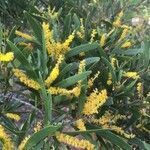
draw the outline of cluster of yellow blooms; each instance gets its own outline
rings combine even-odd
[[[134,135],[133,134],[129,134],[125,133],[125,131],[120,127],[118,127],[114,124],[116,123],[118,119],[126,119],[126,116],[118,114],[119,115],[112,115],[110,112],[106,111],[105,113],[101,118],[97,119],[91,119],[91,122],[95,124],[100,125],[104,128],[107,129],[112,130],[118,133],[119,134],[120,134],[126,137],[127,138],[134,138]]]
[[[36,124],[36,126],[34,128],[34,133],[35,133],[41,130],[42,126],[42,124],[39,120]]]
[[[97,33],[96,29],[93,29],[91,35],[90,43],[92,43],[93,42],[95,37]]]
[[[82,39],[84,39],[85,35],[85,29],[83,23],[83,18],[81,18],[80,21],[80,26],[79,31],[76,32],[77,36]]]
[[[24,150],[24,148],[26,144],[26,143],[30,137],[30,135],[29,135],[23,139],[18,147],[18,150]]]
[[[131,41],[127,41],[121,45],[121,48],[128,48],[132,46],[132,45]]]
[[[102,35],[100,39],[100,46],[103,47],[105,45],[107,37],[107,34],[106,33],[102,34]]]
[[[121,25],[121,19],[123,15],[123,11],[121,11],[116,18],[116,19],[113,23],[114,26],[116,27],[120,27]]]
[[[139,79],[140,77],[137,72],[124,72],[123,75],[125,77],[135,79]]]
[[[34,79],[29,79],[27,75],[22,72],[21,70],[17,69],[13,69],[14,74],[18,79],[19,77],[20,82],[24,83],[25,85],[36,90],[39,90],[40,88],[40,86],[38,82],[33,80]]]
[[[51,71],[49,75],[45,81],[45,85],[48,86],[49,86],[55,81],[59,74],[59,66],[63,60],[65,58],[61,55],[60,55],[58,60],[55,66],[52,71]]]
[[[5,54],[4,54],[0,52],[0,61],[7,62],[12,61],[14,58],[14,53],[13,52],[9,52]]]
[[[94,150],[94,145],[88,141],[83,139],[79,140],[78,138],[71,136],[61,133],[58,133],[57,132],[56,137],[59,142],[62,142],[69,145],[74,147],[77,148],[81,149]]]
[[[112,74],[110,73],[108,74],[107,85],[111,85],[112,83]]]
[[[95,77],[90,78],[88,81],[88,88],[92,87],[96,78],[98,78],[98,77],[100,73],[99,71],[93,76]]]
[[[57,94],[64,95],[70,97],[72,97],[72,95],[76,96],[77,98],[80,94],[80,88],[78,87],[76,87],[71,90],[66,89],[57,87],[49,87],[48,92],[49,92],[53,95],[59,95]]]
[[[83,119],[78,119],[75,123],[76,127],[81,131],[86,131],[86,129],[85,124]]]
[[[138,96],[141,97],[143,93],[143,86],[141,82],[140,82],[137,84],[137,88]]]
[[[57,42],[55,42],[53,38],[52,31],[50,31],[48,22],[46,25],[45,21],[42,26],[43,28],[44,36],[46,44],[46,48],[48,52],[48,54],[53,56],[57,59],[59,56],[60,55],[62,54],[63,55],[71,48],[69,47],[72,42],[74,38],[74,34],[75,34],[74,32],[70,35],[68,37],[63,43]]]
[[[31,36],[25,33],[21,32],[17,30],[16,29],[15,34],[27,40],[32,41],[35,39]]]
[[[126,37],[129,32],[129,29],[125,28],[122,33],[119,39],[119,41],[120,41]]]
[[[91,115],[95,113],[98,113],[98,108],[104,104],[106,102],[107,98],[107,92],[106,90],[102,90],[100,93],[98,90],[96,90],[90,94],[91,95],[87,97],[87,100],[84,106],[83,110],[83,114],[86,115]]]
[[[16,114],[10,113],[6,113],[6,115],[7,117],[16,121],[19,121],[20,120],[20,116]]]
[[[10,137],[9,136],[5,131],[4,127],[1,125],[0,126],[0,141],[2,142],[3,146],[3,150],[13,150],[14,148],[14,146],[12,142]]]

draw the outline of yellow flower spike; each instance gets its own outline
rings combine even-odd
[[[115,68],[116,64],[118,64],[118,60],[115,58],[111,58],[111,64],[114,69],[116,68],[116,66]]]
[[[13,52],[9,52],[5,54],[2,54],[0,51],[0,61],[7,62],[12,61],[14,58],[14,53]]]
[[[100,40],[100,46],[103,47],[105,45],[107,37],[107,34],[104,33],[101,37]]]
[[[25,33],[21,32],[17,30],[16,29],[15,34],[27,40],[32,41],[35,39],[31,36]]]
[[[120,35],[119,41],[120,41],[126,37],[129,32],[129,29],[125,28],[122,32],[121,37]]]
[[[139,79],[140,77],[137,72],[124,72],[123,75],[125,77],[135,79]]]
[[[6,113],[6,115],[7,117],[16,121],[19,121],[21,119],[19,115],[12,113]]]
[[[52,70],[49,75],[45,81],[46,86],[49,86],[55,81],[59,74],[59,66],[63,60],[65,58],[61,55],[60,55],[58,60],[55,66]]]
[[[57,133],[56,135],[56,139],[60,142],[67,144],[76,148],[82,149],[93,150],[94,150],[94,148],[95,146],[87,140],[81,139],[80,141],[78,138],[65,134],[61,133]]]
[[[30,137],[30,135],[28,136],[23,139],[18,147],[18,150],[24,150],[25,145],[28,140]]]
[[[137,84],[137,88],[138,96],[141,97],[143,93],[143,86],[141,82],[140,82]]]
[[[89,97],[88,97],[83,109],[83,112],[81,112],[85,115],[91,115],[95,113],[98,113],[98,108],[103,105],[106,101],[108,97],[107,96],[107,91],[105,90],[100,91],[102,92],[98,92],[96,89],[95,91],[91,93]]]
[[[111,85],[112,83],[112,74],[110,72],[108,75],[107,85]]]
[[[1,124],[0,126],[0,141],[1,141],[3,146],[2,149],[5,150],[14,150],[14,143],[13,145],[12,141],[10,137],[6,132],[3,126]]]
[[[36,90],[39,90],[41,88],[38,82],[33,80],[34,79],[29,79],[27,75],[22,72],[21,70],[17,69],[13,69],[13,72],[16,77],[19,78],[20,82],[24,83],[25,85]]]
[[[78,119],[75,123],[76,127],[81,131],[86,131],[86,129],[85,124],[83,119]]]
[[[90,78],[88,81],[88,88],[92,87],[94,83],[94,82],[96,79],[96,77],[97,79],[100,73],[99,71],[93,76],[95,77]]]
[[[129,41],[127,41],[121,45],[121,48],[128,48],[132,46],[132,43]]]
[[[50,24],[43,22],[42,26],[44,34],[46,48],[49,55],[53,54],[54,52],[53,48],[51,43],[54,43],[53,37],[53,33],[51,30],[50,32],[49,25]]]
[[[36,124],[36,126],[34,128],[34,133],[35,133],[41,130],[42,126],[42,124],[39,120]]]
[[[116,27],[120,27],[121,25],[121,19],[123,15],[123,11],[121,11],[116,18],[116,19],[113,23],[114,26]]]
[[[86,63],[86,62],[87,61],[83,60],[81,61],[80,61],[79,65],[78,74],[82,73],[85,67]]]
[[[90,43],[92,43],[93,42],[95,37],[97,33],[96,29],[93,29],[91,35]]]

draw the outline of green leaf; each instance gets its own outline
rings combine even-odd
[[[54,126],[50,125],[37,132],[32,135],[28,140],[25,145],[24,149],[27,150],[31,149],[32,147],[36,145],[42,140],[43,140],[48,136],[53,136],[55,133],[60,127],[61,126]]]
[[[144,64],[144,68],[148,68],[148,67],[150,63],[150,41],[146,41],[145,39],[144,44],[144,48],[143,46],[144,49],[143,54],[144,56],[143,55]]]
[[[34,30],[34,34],[38,41],[41,42],[42,40],[42,30],[41,25],[37,22],[38,21],[34,19],[29,13],[25,12],[24,11],[25,16],[30,24],[30,27],[31,25],[33,32]]]
[[[84,44],[80,46],[78,46],[76,47],[71,49],[66,55],[67,58],[68,56],[68,58],[79,54],[83,52],[86,52],[91,51],[97,49],[99,45],[96,43],[92,44]]]
[[[87,76],[91,74],[91,71],[87,71],[80,74],[77,74],[66,79],[65,79],[57,84],[55,85],[57,86],[64,87],[65,88],[75,84],[76,83],[80,80],[82,80],[86,78]]]

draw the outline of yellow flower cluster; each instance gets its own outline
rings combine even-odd
[[[60,55],[58,60],[55,66],[52,70],[49,75],[45,81],[46,86],[49,86],[55,81],[59,74],[59,66],[63,60],[65,58],[61,55]]]
[[[115,68],[116,64],[118,64],[118,60],[115,58],[111,58],[111,64],[114,69],[116,68],[116,66]]]
[[[129,29],[125,28],[122,33],[119,39],[119,41],[120,41],[126,37],[129,32]]]
[[[116,19],[113,23],[114,26],[116,27],[120,27],[121,25],[121,19],[123,15],[123,11],[121,11],[116,18]]]
[[[122,75],[125,77],[135,79],[139,79],[140,77],[137,72],[126,72]]]
[[[2,142],[3,146],[3,150],[14,150],[14,144],[13,144],[11,139],[7,133],[6,133],[4,128],[1,124],[0,127],[0,141]]]
[[[80,88],[78,87],[73,88],[72,90],[68,90],[63,88],[55,87],[51,87],[48,89],[49,90],[47,91],[53,95],[59,95],[57,94],[64,95],[70,97],[73,95],[77,97],[80,95]]]
[[[19,121],[20,120],[20,116],[16,114],[10,113],[6,113],[6,115],[7,117],[16,121]]]
[[[141,97],[143,92],[143,87],[141,82],[140,81],[137,85],[137,88],[138,96]]]
[[[74,32],[70,35],[68,37],[63,43],[57,42],[54,41],[53,37],[52,33],[53,35],[52,31],[50,31],[48,22],[46,25],[45,21],[42,26],[43,28],[44,36],[46,44],[46,48],[48,52],[48,54],[54,56],[56,59],[60,56],[58,55],[63,55],[71,48],[69,47],[72,42],[74,38],[74,34],[75,34]]]
[[[34,132],[36,132],[40,131],[42,127],[42,124],[39,120],[36,124],[36,126],[34,128]]]
[[[129,41],[127,41],[121,45],[121,48],[128,48],[132,46],[132,43]]]
[[[84,61],[83,59],[79,64],[78,74],[82,73],[85,67],[86,63],[85,59]]]
[[[27,40],[32,41],[35,39],[31,36],[25,33],[21,32],[17,30],[16,29],[15,34]]]
[[[105,33],[101,36],[100,41],[100,46],[103,47],[105,45],[107,37],[107,35]]]
[[[95,113],[98,113],[98,108],[103,105],[106,101],[108,97],[107,96],[107,92],[106,90],[102,90],[100,93],[98,90],[95,90],[95,91],[91,93],[89,97],[88,97],[83,109],[83,114],[87,115],[91,115]]]
[[[96,78],[98,78],[98,77],[100,73],[99,71],[93,76],[95,77],[90,78],[88,81],[88,88],[92,87]]]
[[[90,43],[92,43],[93,42],[95,37],[97,33],[96,29],[93,29],[91,35]]]
[[[18,147],[18,150],[24,150],[24,148],[26,144],[26,143],[30,137],[30,135],[28,136],[23,139]]]
[[[34,79],[29,79],[26,74],[24,74],[21,70],[17,69],[13,69],[14,74],[18,79],[19,77],[20,82],[24,83],[25,85],[36,90],[39,90],[40,88],[40,87],[39,83],[33,80]]]
[[[81,18],[80,21],[80,26],[79,31],[76,32],[77,36],[82,39],[84,39],[85,35],[85,29],[83,23],[83,18]]]
[[[78,119],[75,123],[76,127],[81,131],[86,131],[86,129],[85,124],[83,119]]]
[[[4,54],[0,52],[0,61],[7,62],[12,61],[14,58],[14,53],[13,52],[9,52],[5,54]]]
[[[69,145],[79,149],[81,149],[94,150],[94,148],[95,146],[91,143],[89,141],[82,139],[80,140],[75,137],[71,136],[61,133],[57,133],[56,136],[57,140],[60,142],[62,142]]]

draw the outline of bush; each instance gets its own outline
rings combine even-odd
[[[21,150],[38,149],[87,149],[91,150],[96,149],[149,149],[149,109],[149,102],[150,98],[149,83],[149,70],[150,54],[149,47],[150,43],[146,35],[139,40],[137,34],[138,27],[134,27],[130,25],[126,7],[122,8],[126,1],[117,1],[113,3],[108,2],[88,1],[63,1],[61,6],[58,0],[54,2],[48,1],[51,6],[43,10],[29,11],[31,7],[27,7],[26,11],[21,11],[21,15],[23,20],[28,23],[23,26],[19,22],[19,28],[15,27],[9,32],[3,31],[4,25],[1,25],[0,43],[1,47],[0,60],[0,79],[1,83],[0,92],[0,104],[1,116],[0,133],[1,146],[4,149],[17,149]],[[132,3],[127,3],[128,8],[138,8],[139,2],[132,1]],[[104,8],[108,8],[108,12],[113,12],[113,15],[107,14]],[[20,22],[19,18],[15,20]]]

